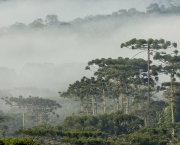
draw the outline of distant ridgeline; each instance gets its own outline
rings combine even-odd
[[[47,15],[45,19],[46,20],[39,18],[33,21],[33,22],[26,26],[25,24],[21,23],[16,23],[8,27],[0,29],[0,34],[5,34],[5,33],[17,30],[22,30],[24,33],[24,30],[31,30],[36,29],[34,30],[45,28],[52,30],[52,28],[57,28],[61,30],[72,31],[76,31],[74,32],[81,30],[88,31],[92,31],[92,29],[87,29],[95,25],[96,29],[102,29],[102,27],[107,29],[111,29],[111,28],[115,29],[125,24],[131,24],[133,21],[140,22],[150,18],[155,18],[159,16],[167,16],[180,15],[180,1],[176,0],[167,0],[169,1],[165,2],[170,4],[169,6],[159,5],[157,3],[153,3],[149,5],[146,9],[146,12],[142,12],[137,10],[134,8],[128,9],[130,10],[122,9],[121,9],[116,12],[114,12],[110,15],[97,15],[93,16],[91,15],[84,18],[77,18],[72,21],[67,22],[59,21],[57,15]]]

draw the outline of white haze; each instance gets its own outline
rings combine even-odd
[[[70,21],[79,17],[83,18],[84,17],[88,15],[105,14],[111,14],[111,13],[120,9],[128,9],[134,7],[138,9],[138,10],[145,11],[147,6],[151,3],[159,3],[165,5],[169,4],[168,0],[145,0],[147,1],[141,0],[6,0],[8,1],[4,1],[0,2],[0,21],[1,19],[0,27],[5,27],[15,23],[16,22],[21,22],[27,24],[28,24],[38,18],[45,18],[46,15],[51,14],[56,14],[59,18],[60,21]]]
[[[119,47],[122,42],[127,41],[132,38],[162,38],[180,43],[180,29],[178,29],[180,22],[180,16],[174,17],[152,18],[144,21],[133,21],[133,23],[119,27],[108,29],[109,27],[100,28],[96,24],[85,24],[90,30],[77,32],[71,31],[61,33],[56,30],[50,30],[26,31],[22,32],[14,31],[5,35],[0,36],[0,81],[1,91],[10,90],[10,94],[14,96],[22,95],[25,96],[31,95],[35,96],[52,97],[57,97],[59,90],[64,91],[67,87],[69,83],[72,83],[85,75],[88,76],[92,76],[92,73],[84,70],[85,67],[88,61],[98,58],[106,58],[110,57],[115,58],[120,57],[133,57],[138,51],[123,49]],[[111,1],[103,0],[100,4],[100,0],[82,1],[81,2],[66,0],[68,1],[58,1],[53,1],[11,1],[0,3],[0,17],[2,26],[13,24],[16,21],[25,23],[29,23],[38,18],[43,18],[48,14],[57,14],[60,21],[70,21],[77,17],[83,17],[92,14],[109,14],[120,9],[133,7],[133,3],[136,7],[136,3],[129,0],[128,3],[122,3],[123,1]],[[141,57],[146,59],[146,53],[142,53],[135,57]],[[138,9],[142,9],[149,3],[142,3],[143,8],[139,6]],[[109,22],[103,25],[107,26],[111,25],[109,20]],[[1,96],[6,95],[10,96],[8,91]],[[57,3],[61,3],[62,6],[58,7]]]

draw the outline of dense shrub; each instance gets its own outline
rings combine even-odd
[[[32,140],[33,139],[25,138],[1,138],[0,141],[0,145],[39,145]]]

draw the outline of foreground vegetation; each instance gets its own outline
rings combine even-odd
[[[66,144],[86,144],[90,145],[95,144],[103,145],[124,144],[135,144],[133,143],[141,144],[145,144],[145,143],[150,145],[155,144],[164,144],[168,143],[171,139],[171,135],[169,131],[159,128],[143,128],[143,120],[133,115],[122,114],[122,112],[118,112],[109,114],[98,115],[100,116],[75,115],[67,117],[66,118],[61,126],[50,126],[46,124],[33,127],[25,130],[19,129],[15,134],[22,134],[35,139],[39,143],[44,144],[50,142],[54,144],[58,144],[60,140],[60,142]]]

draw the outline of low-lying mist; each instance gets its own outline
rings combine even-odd
[[[84,15],[79,15],[79,13],[73,13],[74,16],[69,15],[65,10],[62,15],[66,16],[69,22],[59,26],[58,27],[52,26],[37,28],[29,28],[28,24],[33,22],[33,20],[41,16],[45,18],[46,12],[42,16],[40,11],[44,12],[43,8],[49,1],[44,2],[40,1],[36,5],[43,4],[39,11],[40,15],[31,16],[24,19],[24,17],[20,17],[26,25],[19,23],[0,29],[0,43],[1,47],[0,60],[0,86],[1,84],[0,93],[1,97],[8,96],[17,96],[21,95],[25,97],[30,95],[44,97],[59,97],[58,91],[65,91],[70,84],[84,76],[91,77],[93,73],[85,70],[85,67],[90,60],[98,58],[106,58],[110,57],[115,58],[120,57],[127,57],[131,58],[140,51],[135,50],[135,51],[120,48],[121,43],[133,38],[157,38],[155,39],[163,38],[170,41],[179,43],[180,30],[178,29],[180,21],[179,15],[151,15],[143,16],[144,12],[138,12],[131,8],[126,15],[120,15],[123,11],[116,12],[119,9],[126,8],[125,4],[130,7],[128,1],[122,5],[114,7],[113,6],[121,1],[113,1],[113,3],[108,10],[103,12],[94,10],[91,14],[100,14],[109,13],[110,9],[116,13],[109,15],[102,15],[86,16],[91,12],[85,11]],[[19,10],[28,3],[32,3],[31,7],[34,3],[34,1],[30,2],[31,1],[22,2],[22,5],[16,1],[0,2],[0,8],[4,5],[8,6],[11,3],[16,3],[20,8],[13,8]],[[76,8],[81,7],[80,11],[84,11],[83,4],[91,4],[91,9],[95,4],[99,7],[100,1],[82,1],[82,5],[76,7]],[[18,19],[7,14],[7,19],[4,24],[13,23],[14,19]],[[59,14],[62,10],[55,7],[55,11],[51,11],[51,13],[57,12],[59,21],[63,20]],[[136,58],[146,58],[146,52],[136,55]],[[75,2],[69,1],[68,2],[60,1],[59,3],[67,4],[71,3],[74,7]],[[102,7],[110,3],[104,0],[102,4]],[[0,10],[5,14],[6,10],[4,8]],[[83,17],[73,20],[78,15]],[[163,1],[164,4],[168,4],[168,1]],[[147,5],[152,1],[142,4]],[[53,5],[57,4],[58,2],[54,1]],[[47,9],[47,15],[51,9]],[[168,50],[168,52],[172,52],[174,50]],[[10,16],[12,20],[8,21]],[[2,17],[1,12],[0,17],[1,19]]]
[[[88,61],[98,58],[106,58],[110,57],[115,58],[120,57],[132,57],[139,52],[120,48],[120,44],[132,38],[164,38],[164,39],[179,43],[180,30],[178,29],[180,21],[179,16],[171,16],[173,17],[154,18],[139,20],[140,21],[133,20],[129,24],[121,26],[115,28],[108,25],[115,24],[110,22],[103,25],[105,26],[98,29],[95,24],[94,26],[88,23],[84,24],[85,29],[79,29],[79,32],[73,30],[68,32],[64,31],[47,29],[42,29],[35,31],[31,30],[23,32],[12,31],[0,37],[1,50],[0,57],[1,58],[0,65],[1,89],[10,89],[13,96],[14,95],[42,95],[44,93],[37,93],[38,88],[43,92],[48,95],[58,96],[58,90],[64,91],[70,82],[71,83],[84,76],[91,76],[93,73],[84,69]],[[144,53],[137,55],[136,58],[141,57],[146,58],[146,51]],[[169,50],[167,51],[171,52],[174,50]]]

